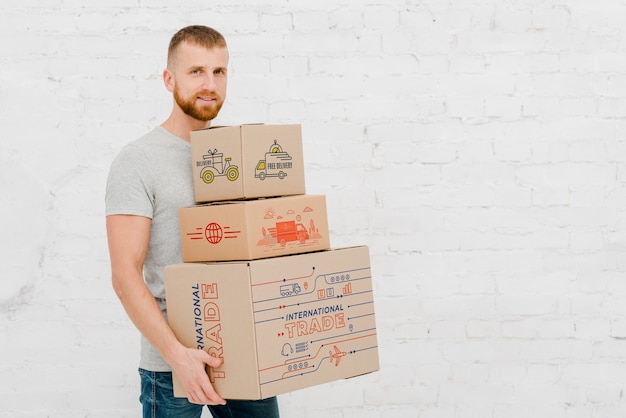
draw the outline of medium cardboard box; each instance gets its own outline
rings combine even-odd
[[[185,346],[204,350],[224,361],[220,367],[207,371],[217,392],[225,399],[260,399],[324,383],[369,373],[379,369],[378,349],[369,253],[368,246],[359,246],[304,254],[257,260],[234,262],[190,263],[167,266],[165,270],[165,289],[169,324],[176,336]],[[174,394],[179,397],[187,396],[174,375]]]
[[[301,125],[268,125],[258,124],[223,127],[215,127],[191,132],[192,164],[195,200],[199,203],[212,201],[305,194],[304,168]]]
[[[188,207],[179,209],[180,228],[183,262],[247,260],[330,249],[330,244],[325,195],[298,195],[292,196],[251,200],[222,202]]]

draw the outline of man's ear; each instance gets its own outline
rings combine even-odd
[[[166,68],[163,72],[163,79],[165,86],[168,91],[173,92],[174,90],[174,85],[175,83],[173,74],[170,70]]]

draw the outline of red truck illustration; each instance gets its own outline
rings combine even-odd
[[[231,158],[223,158],[223,153],[218,153],[216,148],[214,151],[209,150],[208,153],[203,155],[203,160],[196,163],[200,166],[202,165],[206,166],[201,171],[200,176],[205,183],[208,184],[212,183],[215,177],[220,176],[226,176],[227,180],[234,181],[239,177],[239,171],[237,166],[231,164]]]
[[[265,153],[265,159],[259,160],[255,170],[255,178],[263,180],[267,177],[277,177],[281,180],[287,176],[287,171],[292,168],[292,157],[287,152],[283,152],[282,148],[275,139],[274,142],[267,153]]]
[[[306,242],[310,237],[308,231],[303,225],[292,220],[292,221],[277,222],[275,228],[268,228],[271,235],[281,246],[285,246],[287,242],[296,241],[302,244]]]

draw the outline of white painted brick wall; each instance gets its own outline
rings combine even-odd
[[[139,417],[137,372],[138,337],[111,289],[103,214],[104,184],[110,161],[120,148],[168,116],[171,100],[160,79],[169,37],[186,23],[212,24],[226,35],[232,56],[229,96],[218,123],[303,123],[307,192],[327,194],[333,246],[364,244],[371,246],[381,360],[381,372],[280,396],[283,417],[375,418],[386,417],[455,418],[613,418],[626,416],[626,209],[626,3],[618,0],[576,1],[420,0],[326,0],[314,2],[246,1],[124,1],[30,0],[0,5],[0,226],[0,418]]]

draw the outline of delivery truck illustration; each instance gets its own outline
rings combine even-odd
[[[299,294],[301,291],[301,287],[296,283],[292,284],[282,285],[280,287],[280,294],[285,297]]]
[[[293,221],[287,221],[277,222],[275,228],[269,228],[269,232],[281,246],[285,246],[287,242],[296,241],[303,245],[310,237],[308,231],[303,225],[292,220]]]
[[[231,164],[231,158],[224,158],[222,153],[218,153],[216,148],[214,151],[209,150],[208,153],[203,155],[203,161],[198,162],[198,165],[202,165],[206,166],[201,171],[200,176],[205,183],[208,184],[212,183],[215,177],[222,176],[226,176],[227,180],[234,181],[239,177],[239,170],[237,166]]]
[[[277,177],[281,180],[287,176],[287,171],[292,168],[292,157],[287,152],[283,152],[282,148],[275,139],[274,142],[267,153],[265,153],[265,158],[258,161],[255,171],[255,177],[263,180],[267,177]]]

